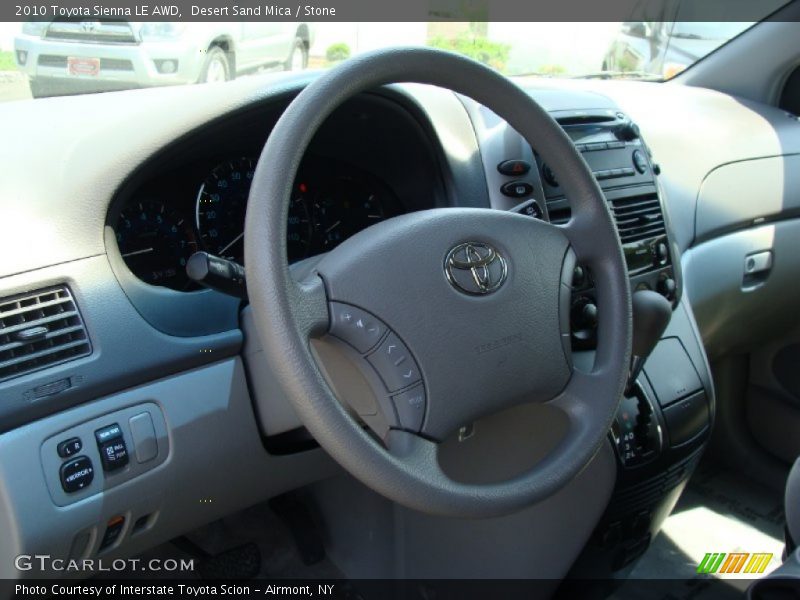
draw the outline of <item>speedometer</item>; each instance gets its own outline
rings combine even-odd
[[[255,169],[255,160],[245,157],[222,163],[213,169],[200,188],[197,200],[197,225],[201,240],[208,252],[218,256],[243,263],[243,233],[247,200]]]
[[[243,264],[244,254],[244,225],[247,201],[255,170],[256,160],[247,156],[221,163],[215,167],[203,183],[198,193],[196,209],[197,225],[201,240],[206,250],[210,253]],[[287,225],[288,253],[290,262],[304,258],[307,254],[311,232],[311,222],[309,217],[304,184],[297,184],[294,188]]]

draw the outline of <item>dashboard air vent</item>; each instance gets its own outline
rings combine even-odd
[[[620,239],[623,244],[634,242],[659,236],[665,234],[665,225],[658,197],[656,193],[642,195],[617,199],[610,202],[610,208],[615,219]]]
[[[0,299],[0,382],[14,377],[90,354],[91,346],[86,330],[76,304],[68,288],[57,287]]]

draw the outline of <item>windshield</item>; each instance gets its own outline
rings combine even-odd
[[[754,24],[750,22],[729,23],[644,21],[577,23],[440,22],[384,23],[302,23],[286,21],[190,22],[139,22],[114,19],[85,21],[71,20],[0,24],[0,101],[147,87],[229,81],[254,74],[330,68],[343,60],[377,48],[402,45],[431,46],[461,53],[487,64],[509,76],[627,78],[657,81],[671,78]]]

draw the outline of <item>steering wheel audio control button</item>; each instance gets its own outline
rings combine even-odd
[[[390,393],[412,385],[421,379],[417,365],[408,349],[394,333],[390,333],[377,349],[366,358],[380,376]]]
[[[411,431],[418,431],[421,429],[426,407],[426,397],[423,384],[397,394],[392,397],[399,420],[399,426],[403,429]]]
[[[367,352],[377,344],[386,332],[386,326],[375,317],[365,311],[347,304],[332,302],[330,306],[331,321],[330,334],[346,342],[358,350],[362,354]]]

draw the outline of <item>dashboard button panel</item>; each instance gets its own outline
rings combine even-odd
[[[142,475],[164,463],[169,455],[169,439],[166,422],[161,408],[153,402],[144,402],[108,413],[92,419],[76,423],[67,429],[53,434],[41,443],[39,456],[46,484],[54,505],[64,507],[108,490]],[[138,422],[133,419],[144,414],[149,418],[153,439],[149,441],[145,435],[141,450],[148,456],[155,450],[155,455],[144,463],[131,460],[131,455],[138,456],[139,446],[134,432]],[[60,445],[73,442],[73,440],[94,442],[83,443],[79,456],[61,457],[58,451]]]

